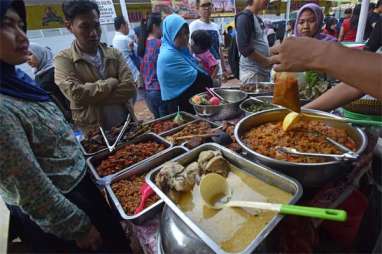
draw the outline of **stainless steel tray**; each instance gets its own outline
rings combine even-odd
[[[302,186],[295,180],[286,176],[273,171],[264,166],[255,163],[243,158],[230,150],[229,149],[214,143],[208,143],[202,145],[179,157],[172,160],[172,161],[176,161],[183,165],[186,165],[196,160],[201,152],[207,150],[220,150],[225,158],[233,165],[269,184],[276,186],[281,189],[292,194],[292,198],[289,203],[292,204],[296,203],[302,194]],[[186,225],[194,231],[196,235],[216,253],[227,253],[203,231],[188,217],[180,209],[155,183],[155,177],[161,168],[161,165],[146,175],[146,181],[163,200],[177,215]],[[242,253],[252,253],[278,223],[282,219],[283,215],[276,215],[248,246]]]
[[[85,157],[88,157],[93,156],[104,151],[107,151],[108,150],[105,144],[105,148],[102,149],[92,153],[88,153],[82,144],[82,142],[79,142],[80,148]]]
[[[245,111],[245,116],[251,115],[258,112],[262,111],[264,110],[260,110],[256,112],[251,112],[246,110],[245,107],[249,104],[255,103],[259,104],[263,103],[262,104],[268,103],[273,105],[271,106],[274,106],[274,108],[282,108],[281,106],[274,104],[272,104],[272,100],[268,101],[264,101],[257,98],[259,97],[251,97],[247,99],[240,104],[240,108],[244,113]],[[267,110],[266,108],[265,110]]]
[[[180,111],[180,113],[183,118],[186,122],[185,123],[178,126],[175,128],[178,128],[183,126],[190,122],[200,119],[198,116],[182,111]],[[175,118],[175,117],[177,113],[174,113],[169,115],[156,119],[143,123],[143,125],[149,125],[157,123],[163,121]],[[156,134],[158,135],[163,135],[172,130],[173,129],[159,133]]]
[[[253,91],[251,92],[243,90],[241,90],[245,92],[249,95],[247,96],[261,96],[272,95],[273,93],[274,88],[275,84],[274,82],[257,82],[258,85],[259,83],[259,90],[257,91]],[[254,84],[249,85],[254,87],[257,85],[255,84]],[[268,89],[261,88],[265,86]]]
[[[115,151],[111,153],[107,150],[99,153],[93,156],[88,158],[86,162],[89,167],[90,171],[98,184],[100,185],[104,185],[108,182],[116,175],[122,174],[124,172],[129,170],[134,167],[161,155],[173,145],[161,137],[153,133],[147,133],[142,135],[141,135],[130,141],[118,145]],[[155,141],[160,144],[164,144],[166,148],[162,151],[150,157],[149,157],[142,161],[136,163],[120,171],[110,175],[102,177],[99,175],[96,169],[104,159],[117,151],[123,146],[127,144],[134,144],[146,141]]]
[[[204,121],[204,122],[208,122],[212,127],[212,128],[216,128],[221,126],[220,125],[214,122],[210,121],[206,119],[199,118],[199,119],[193,121],[186,124],[182,126],[180,126],[164,133],[161,135],[160,136],[167,140],[165,141],[172,143],[166,139],[169,136],[171,136],[182,130],[184,128],[190,124],[196,123]],[[188,143],[187,141],[182,144],[185,145]]]
[[[168,161],[177,157],[185,153],[190,150],[183,147],[177,146],[179,147],[174,147],[168,150],[160,156],[154,158],[150,161],[145,161],[142,163],[133,167],[129,170],[117,176],[111,180],[111,183],[106,185],[105,187],[108,198],[113,208],[118,212],[122,220],[127,220],[135,224],[141,224],[148,219],[151,218],[161,210],[163,203],[162,199],[149,207],[145,208],[144,210],[137,214],[132,215],[128,215],[123,208],[123,207],[114,192],[112,188],[112,184],[119,181],[119,180],[128,178],[135,175],[140,175],[144,174]]]

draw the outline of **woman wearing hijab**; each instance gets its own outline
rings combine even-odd
[[[329,111],[337,108],[347,104],[363,96],[365,94],[359,89],[353,87],[341,82],[330,89],[308,104],[304,105],[304,108],[316,109],[318,110]],[[315,13],[316,19],[322,17],[322,13],[321,9],[318,5],[314,4],[305,4],[300,10],[298,15],[302,17],[305,11],[309,10],[313,13]],[[335,41],[335,38],[333,36],[326,34],[320,34],[320,33],[313,36],[307,36],[327,41]],[[300,35],[308,30],[303,26],[299,27],[296,23],[296,31],[300,31]],[[355,17],[359,12],[357,6],[354,11],[356,13],[352,16],[353,22]],[[345,22],[351,22],[350,19],[345,19],[343,23],[347,26]],[[342,32],[342,36],[340,32],[339,38],[340,42],[343,37],[343,30]],[[306,18],[302,19],[306,21]]]
[[[312,3],[308,3],[301,7],[298,12],[294,30],[294,34],[296,37],[300,37],[304,36],[319,39],[317,40],[331,41],[335,42],[336,38],[330,35],[321,32],[323,25],[324,20],[324,16],[321,8],[319,5]]]
[[[128,252],[128,243],[118,222],[112,215],[101,194],[87,174],[84,158],[72,131],[61,112],[51,100],[49,94],[38,86],[30,77],[20,70],[16,69],[15,65],[21,64],[27,61],[29,44],[26,34],[26,17],[24,1],[19,0],[0,0],[0,7],[0,159],[0,195],[10,209],[11,217],[11,230],[16,231],[18,235],[33,253],[40,252],[63,252],[72,253],[83,251],[98,250],[104,252],[118,251],[122,250]]]
[[[53,55],[49,47],[43,47],[35,43],[30,43],[29,48],[29,54],[27,63],[33,68],[35,69],[35,81],[45,90],[49,92],[52,99],[60,109],[63,113],[66,119],[71,122],[72,120],[71,118],[70,103],[62,93],[54,81],[54,76]]]
[[[176,14],[172,14],[165,18],[163,22],[163,32],[162,43],[158,59],[157,70],[157,75],[161,90],[161,96],[166,106],[166,109],[168,114],[176,112],[178,108],[183,111],[194,113],[192,106],[188,101],[192,96],[205,90],[205,87],[212,87],[212,81],[211,79],[204,70],[191,55],[188,48],[189,34],[189,28],[187,22],[180,16]]]

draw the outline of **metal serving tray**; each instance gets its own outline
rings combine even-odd
[[[203,122],[207,122],[213,127],[211,128],[216,128],[220,127],[220,125],[214,122],[210,121],[206,119],[199,118],[199,119],[193,121],[186,124],[173,129],[166,132],[160,135],[162,137],[165,139],[167,140],[165,141],[172,143],[166,139],[168,137],[173,135],[177,133],[187,126],[194,123]],[[186,145],[188,143],[187,141],[182,144],[182,145]]]
[[[225,158],[233,165],[246,172],[271,185],[276,186],[281,189],[292,194],[292,198],[289,203],[292,204],[296,203],[302,194],[302,186],[295,180],[286,176],[273,171],[264,166],[255,163],[243,158],[230,150],[229,149],[214,143],[206,143],[192,150],[191,151],[172,160],[178,162],[183,165],[187,165],[192,162],[197,160],[200,152],[207,150],[220,150]],[[216,253],[227,253],[189,218],[182,211],[155,183],[155,177],[162,167],[160,166],[150,172],[146,177],[146,181],[153,189],[187,226],[193,230],[198,237]],[[256,248],[262,242],[278,223],[282,219],[283,215],[276,215],[268,224],[247,247],[242,253],[252,253]]]
[[[115,194],[112,188],[112,184],[119,181],[119,180],[128,178],[135,175],[142,175],[172,159],[173,159],[185,153],[190,150],[183,147],[177,146],[179,147],[174,147],[168,150],[160,156],[154,158],[150,161],[145,161],[142,163],[133,167],[129,170],[117,176],[111,180],[111,183],[106,185],[105,187],[108,198],[112,206],[119,214],[122,219],[129,221],[135,224],[141,224],[148,219],[151,218],[160,211],[163,205],[163,200],[160,200],[154,204],[149,207],[145,208],[144,210],[137,214],[132,215],[128,215],[123,208],[119,200]]]
[[[180,114],[185,121],[185,123],[178,126],[176,128],[182,127],[183,126],[190,122],[194,121],[200,118],[195,115],[182,111],[179,111]],[[172,113],[174,114],[167,115],[163,117],[156,119],[143,123],[143,125],[149,125],[157,123],[163,121],[171,119],[174,119],[177,113]],[[165,131],[158,134],[156,135],[163,135],[172,130],[172,129]],[[173,129],[175,129],[174,127]]]
[[[258,112],[262,111],[264,110],[260,110],[256,112],[247,111],[245,108],[247,105],[256,104],[263,104],[267,103],[271,104],[275,108],[282,108],[281,106],[274,104],[272,104],[272,100],[268,101],[264,101],[257,98],[259,97],[250,97],[244,101],[240,104],[240,108],[244,113],[245,111],[245,116],[251,115]],[[267,110],[266,108],[265,110]]]
[[[131,169],[132,168],[143,163],[143,162],[151,160],[156,157],[159,156],[168,150],[173,145],[167,141],[163,138],[153,133],[147,133],[137,137],[134,139],[124,143],[118,145],[116,149],[111,153],[107,150],[101,152],[93,156],[88,158],[86,162],[89,167],[92,174],[96,181],[100,185],[104,185],[110,181],[113,177]],[[134,144],[148,141],[155,141],[160,144],[164,144],[166,149],[154,155],[132,165],[120,171],[108,176],[101,177],[98,173],[96,169],[100,164],[106,158],[117,151],[122,147],[127,144]]]
[[[88,153],[82,144],[82,142],[79,142],[80,146],[80,148],[85,157],[88,157],[93,156],[101,152],[106,151],[108,150],[106,146],[106,145],[105,143],[105,148],[102,149],[92,153]]]

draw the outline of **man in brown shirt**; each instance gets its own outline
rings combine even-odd
[[[86,132],[99,126],[109,129],[114,126],[121,125],[126,118],[128,113],[133,114],[132,105],[129,101],[136,95],[136,90],[129,70],[122,56],[118,50],[108,47],[100,42],[101,32],[99,19],[100,15],[98,8],[89,8],[79,9],[82,5],[77,5],[75,1],[65,1],[63,5],[63,10],[65,17],[65,24],[68,29],[75,37],[71,47],[60,52],[55,59],[55,81],[70,102],[73,119],[76,125],[81,128]],[[76,7],[76,11],[72,10]]]

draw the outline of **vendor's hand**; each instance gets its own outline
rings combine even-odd
[[[300,37],[302,38],[288,37],[281,45],[271,48],[273,56],[270,58],[272,63],[276,65],[274,67],[275,71],[285,71],[298,72],[307,70],[312,69],[316,69],[319,67],[317,64],[321,58],[321,53],[325,51],[329,43],[310,38]]]
[[[77,247],[83,250],[90,250],[94,251],[98,249],[102,244],[102,239],[100,234],[96,228],[92,225],[87,235],[80,239],[76,240],[76,243]]]

